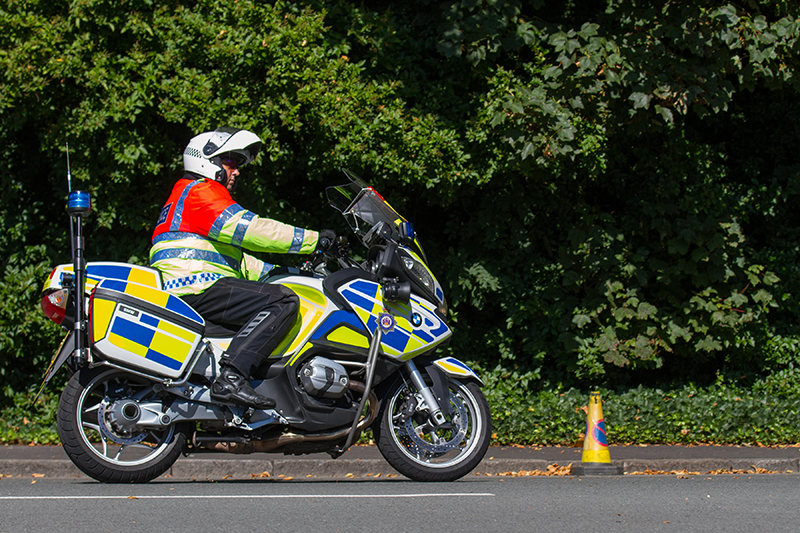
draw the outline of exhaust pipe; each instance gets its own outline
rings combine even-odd
[[[242,438],[208,437],[195,434],[192,443],[195,448],[211,451],[238,454],[266,453],[287,445],[308,442],[316,442],[336,440],[348,437],[351,428],[349,427],[332,432],[308,434],[285,433],[270,439],[253,441]],[[359,434],[373,423],[377,416],[378,408],[377,396],[371,390],[368,396],[368,407],[367,416],[357,424],[356,430]],[[358,392],[363,392],[365,387],[363,383],[350,381],[350,388]]]

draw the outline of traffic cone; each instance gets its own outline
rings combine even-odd
[[[574,475],[621,475],[624,467],[612,465],[609,452],[601,401],[599,392],[591,392],[587,415],[586,433],[584,439],[582,458],[580,465],[572,465],[570,473]]]

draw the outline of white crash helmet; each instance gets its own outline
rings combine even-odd
[[[224,184],[226,176],[225,171],[222,167],[222,161],[229,158],[233,159],[241,166],[252,161],[260,150],[262,143],[261,139],[250,131],[226,127],[221,127],[214,131],[202,133],[191,139],[184,151],[183,156],[184,171],[217,181]]]

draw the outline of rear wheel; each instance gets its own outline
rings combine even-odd
[[[379,415],[379,430],[376,434],[377,445],[384,458],[399,472],[415,481],[451,481],[462,477],[474,469],[484,457],[489,444],[491,433],[491,417],[488,404],[478,385],[450,379],[449,384],[450,413],[446,423],[436,428],[429,421],[428,413],[420,408],[423,402],[412,385],[400,380],[390,387],[382,403]]]
[[[98,481],[116,483],[137,483],[150,481],[167,471],[179,456],[186,444],[186,433],[182,427],[170,426],[162,430],[138,428],[132,420],[136,416],[137,402],[150,399],[153,382],[116,369],[99,368],[95,369],[82,369],[73,375],[61,395],[58,407],[57,424],[58,432],[66,453],[79,469]]]

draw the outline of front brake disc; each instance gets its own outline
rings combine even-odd
[[[430,442],[424,439],[417,432],[413,424],[413,418],[408,418],[403,425],[404,435],[398,435],[401,441],[408,450],[413,454],[418,455],[422,452],[435,456],[442,455],[453,449],[457,448],[463,439],[467,431],[468,417],[467,410],[460,398],[450,391],[450,401],[459,413],[451,418],[451,426],[448,430],[453,436],[446,441]]]

